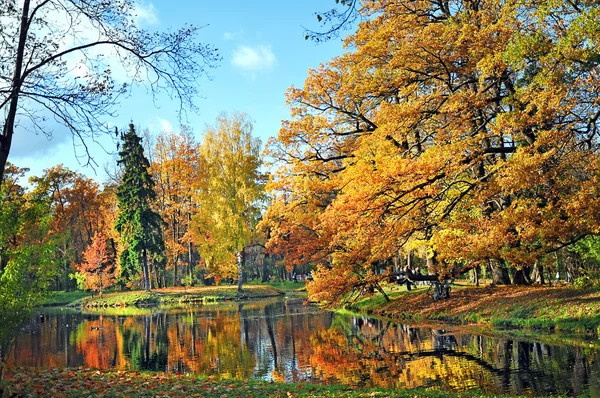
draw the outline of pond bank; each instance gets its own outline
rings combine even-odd
[[[187,374],[128,371],[112,371],[81,368],[47,369],[29,368],[14,368],[6,371],[5,381],[0,386],[0,396],[24,396],[47,397],[55,396],[72,397],[90,396],[101,397],[130,396],[151,397],[158,396],[181,397],[199,396],[206,397],[357,397],[473,397],[493,396],[474,391],[456,393],[426,389],[389,390],[383,389],[355,389],[340,385],[325,385],[305,383],[284,383],[250,380],[236,380],[226,379],[220,380]]]
[[[391,295],[392,300],[386,303],[380,295],[358,301],[347,308],[353,311],[389,318],[401,323],[441,322],[462,325],[474,325],[485,328],[508,328],[515,329],[555,331],[598,337],[600,333],[600,292],[596,290],[585,290],[564,286],[491,286],[479,287],[458,285],[453,288],[450,299],[440,300],[435,303],[427,291],[427,286],[408,292],[397,292]]]
[[[114,307],[143,306],[198,303],[202,304],[222,301],[255,299],[281,296],[286,293],[274,287],[263,285],[249,285],[244,287],[243,291],[240,295],[237,291],[237,286],[205,286],[185,288],[171,288],[155,289],[149,292],[141,291],[133,291],[106,293],[102,295],[88,296],[71,302],[68,306],[88,308],[93,307]]]

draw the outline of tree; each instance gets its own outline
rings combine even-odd
[[[291,88],[287,95],[294,119],[285,122],[270,152],[283,162],[272,185],[275,201],[268,213],[269,248],[284,255],[289,265],[307,263],[319,266],[317,288],[339,287],[338,297],[365,283],[381,282],[393,272],[391,258],[408,246],[426,251],[429,271],[441,278],[490,263],[493,268],[510,267],[514,282],[526,283],[532,266],[541,258],[598,230],[600,201],[595,193],[600,173],[596,120],[600,117],[598,36],[592,33],[598,28],[598,6],[588,3],[457,1],[388,2],[383,1],[363,2],[359,12],[366,18],[345,43],[354,50],[310,72],[303,88]]]
[[[147,257],[152,256],[160,262],[164,253],[164,244],[162,232],[162,218],[151,207],[152,202],[157,198],[154,189],[154,182],[149,172],[149,163],[143,152],[141,144],[141,138],[136,134],[134,125],[130,124],[128,132],[122,135],[123,144],[119,156],[118,164],[122,166],[123,172],[122,181],[117,189],[118,209],[118,215],[115,226],[120,235],[123,248],[120,258],[121,281],[130,280],[138,275],[141,269],[143,273],[144,286],[146,291],[150,291],[150,272]]]
[[[102,297],[103,289],[112,285],[116,282],[115,268],[108,249],[106,237],[101,233],[96,233],[92,239],[90,244],[83,253],[84,262],[76,266],[78,272],[77,279],[81,278],[83,286],[87,289],[91,289],[99,292]]]
[[[206,74],[207,68],[213,67],[220,58],[215,48],[195,42],[199,28],[189,25],[173,32],[151,33],[137,27],[136,0],[118,0],[109,2],[102,0],[25,0],[21,3],[14,0],[0,0],[0,17],[2,21],[0,37],[0,109],[4,117],[0,142],[0,182],[10,150],[16,124],[28,123],[28,128],[44,134],[50,134],[47,124],[48,118],[53,118],[72,132],[74,138],[88,156],[88,140],[103,132],[108,133],[108,128],[103,119],[114,114],[116,104],[128,92],[131,85],[143,83],[153,96],[164,92],[179,102],[181,111],[195,108],[193,102],[199,87],[199,76]]]
[[[52,232],[59,238],[58,247],[58,253],[64,265],[63,280],[57,280],[57,289],[69,290],[69,275],[74,271],[72,267],[81,260],[81,255],[96,232],[103,229],[102,215],[104,211],[101,207],[101,203],[99,199],[100,189],[97,183],[90,179],[61,165],[57,165],[44,170],[44,174],[40,177],[34,176],[29,179],[34,188],[34,194],[47,195],[51,202],[52,211],[54,215],[53,219]]]
[[[228,275],[232,273],[231,267],[237,264],[238,291],[242,292],[243,274],[244,248],[252,239],[255,234],[264,195],[264,178],[260,170],[262,164],[260,140],[252,137],[253,123],[247,115],[242,113],[236,113],[231,116],[223,114],[217,118],[216,126],[210,127],[206,130],[201,145],[201,155],[206,166],[205,181],[199,181],[198,212],[192,218],[194,232],[202,258],[212,264],[217,273]]]
[[[186,128],[180,133],[165,132],[156,139],[156,144],[153,150],[154,154],[150,169],[156,182],[157,206],[160,215],[166,222],[166,228],[164,233],[167,257],[167,267],[173,268],[173,285],[177,285],[179,280],[179,272],[178,267],[181,257],[187,252],[188,275],[192,275],[193,259],[193,253],[189,225],[196,206],[193,200],[195,190],[194,185],[200,178],[203,169],[199,156],[199,149],[190,129]]]
[[[9,164],[7,168],[7,177],[0,186],[0,320],[0,380],[2,376],[2,367],[9,353],[14,337],[25,320],[30,316],[32,309],[42,303],[52,279],[57,273],[56,245],[54,237],[50,230],[53,216],[50,206],[50,202],[47,197],[29,193],[17,182],[27,170],[18,168]]]

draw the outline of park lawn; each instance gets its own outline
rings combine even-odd
[[[117,307],[171,304],[202,303],[224,301],[236,299],[252,299],[281,296],[284,292],[270,286],[256,285],[245,285],[241,294],[238,294],[236,285],[222,285],[220,286],[204,286],[184,288],[185,287],[173,287],[158,289],[154,289],[150,292],[146,292],[142,290],[121,292],[104,293],[101,298],[98,294],[92,296],[84,297],[69,304],[70,306],[79,307]]]
[[[453,287],[450,299],[434,302],[431,296],[427,294],[427,288],[422,288],[408,292],[400,292],[393,295],[391,301],[387,304],[379,294],[357,302],[352,308],[360,312],[382,316],[404,322],[416,322],[439,321],[461,324],[474,324],[505,328],[540,329],[598,336],[600,332],[600,291],[579,289],[568,286],[490,286],[480,287],[464,286]]]
[[[49,295],[45,302],[44,301],[44,306],[54,306],[65,305],[77,300],[93,295],[91,292],[75,291],[52,291]]]
[[[355,389],[340,385],[322,385],[306,383],[284,383],[250,380],[221,380],[188,374],[126,371],[115,371],[78,368],[52,369],[26,368],[6,369],[3,383],[0,388],[4,390],[2,396],[53,397],[154,397],[158,396],[179,397],[217,397],[222,398],[245,397],[280,397],[284,398],[303,397],[459,397],[475,397],[492,396],[476,392],[456,393],[426,389],[387,390],[383,389]]]
[[[252,280],[243,286],[269,286],[278,289],[287,293],[295,293],[306,292],[306,281],[300,281],[296,282],[292,281],[267,282],[262,282],[258,280]]]

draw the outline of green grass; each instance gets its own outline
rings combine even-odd
[[[350,398],[365,397],[396,397],[400,398],[417,397],[473,397],[492,396],[475,391],[458,393],[428,389],[389,390],[376,388],[372,389],[356,389],[341,385],[321,385],[306,383],[282,383],[252,380],[221,380],[184,374],[167,373],[110,371],[76,368],[56,369],[18,368],[9,370],[0,390],[4,389],[4,396],[26,396],[49,397],[55,396],[72,397],[90,396],[99,397],[133,396],[146,397],[162,396],[177,397],[199,396],[208,398],[257,397],[346,397]]]
[[[270,286],[256,285],[246,285],[243,290],[242,294],[237,293],[237,286],[229,285],[222,286],[214,286],[183,288],[167,288],[154,290],[150,292],[140,291],[116,292],[103,294],[102,298],[98,295],[84,297],[69,304],[70,306],[81,307],[119,307],[136,306],[159,305],[175,305],[195,303],[198,304],[206,304],[237,299],[251,299],[278,296],[284,293]]]
[[[89,292],[75,291],[68,291],[70,292],[62,291],[56,291],[51,293],[50,295],[43,305],[46,306],[52,306],[65,305],[77,300],[93,295]]]
[[[506,329],[525,329],[533,331],[547,331],[600,337],[600,292],[596,290],[577,289],[570,286],[541,287],[537,286],[526,287],[520,286],[478,287],[463,285],[453,285],[450,299],[436,302],[426,293],[426,287],[408,292],[403,288],[394,292],[389,287],[391,302],[386,302],[380,293],[358,300],[348,308],[353,311],[370,314],[409,323],[434,322],[442,322],[463,325],[476,324],[482,326]]]
[[[292,282],[294,281],[289,281],[269,282],[263,283],[258,280],[252,280],[247,285],[253,286],[260,285],[265,286],[269,286],[280,290],[284,292],[306,292],[306,282],[304,281]]]

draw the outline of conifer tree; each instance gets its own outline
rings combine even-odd
[[[162,258],[164,251],[164,244],[161,226],[162,220],[159,214],[152,210],[151,203],[156,197],[153,180],[149,172],[149,162],[144,154],[141,139],[136,133],[134,125],[130,123],[128,132],[122,136],[123,145],[119,155],[118,164],[123,167],[122,181],[117,190],[118,208],[118,216],[115,227],[121,236],[121,241],[124,249],[120,257],[121,269],[121,281],[130,280],[143,271],[144,285],[146,291],[150,290],[150,275],[148,263],[148,257]]]

